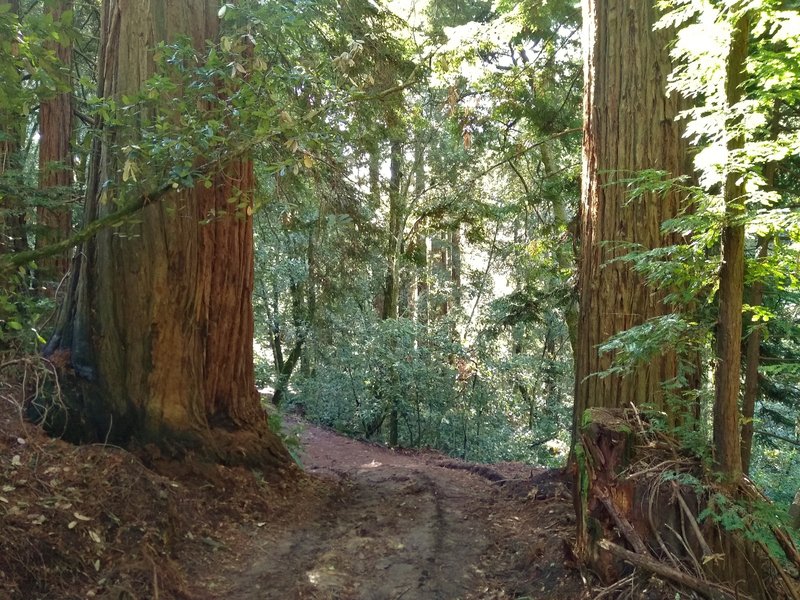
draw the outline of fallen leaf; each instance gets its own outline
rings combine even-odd
[[[83,521],[90,521],[92,517],[88,517],[78,512],[74,512],[73,514],[76,519]]]
[[[77,523],[77,521],[72,521],[67,525],[68,529],[72,529],[76,527]]]

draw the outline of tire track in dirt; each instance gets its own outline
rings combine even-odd
[[[355,600],[384,600],[392,598],[425,598],[446,600],[461,597],[474,586],[480,557],[488,545],[485,537],[461,506],[464,494],[455,494],[447,487],[462,488],[457,476],[443,468],[433,468],[442,473],[432,476],[429,468],[421,469],[417,461],[389,450],[344,439],[323,430],[309,428],[306,434],[307,451],[304,456],[304,463],[309,472],[340,482],[343,493],[331,495],[312,520],[290,531],[275,526],[254,549],[255,561],[242,576],[242,584],[230,592],[232,597],[242,600],[261,598],[351,598]],[[479,499],[478,493],[469,492],[469,501]],[[329,452],[335,444],[336,453]]]
[[[324,482],[313,495],[301,494],[291,499],[289,508],[257,530],[245,530],[246,547],[238,548],[238,570],[216,580],[214,598],[233,600],[291,599],[304,600],[447,600],[502,599],[518,597],[571,599],[581,597],[563,592],[580,588],[576,574],[564,569],[562,538],[548,532],[565,520],[570,506],[561,499],[551,506],[546,502],[527,504],[540,512],[521,520],[528,500],[538,493],[531,482],[522,496],[503,493],[498,483],[442,460],[441,456],[398,452],[345,438],[326,430],[307,425],[302,437],[305,450],[300,457],[308,473]],[[527,468],[516,465],[515,477]],[[534,481],[521,477],[514,482]]]

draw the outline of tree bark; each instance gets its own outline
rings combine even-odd
[[[663,302],[663,293],[650,287],[626,262],[609,262],[630,251],[617,243],[634,243],[648,250],[676,241],[661,234],[661,223],[679,213],[683,204],[682,194],[675,189],[664,194],[649,194],[630,202],[625,184],[618,182],[644,169],[660,169],[673,178],[688,172],[686,146],[675,118],[681,107],[677,94],[665,95],[667,77],[671,70],[668,46],[672,36],[666,31],[652,32],[657,10],[648,2],[584,0],[584,112],[583,185],[580,212],[579,306],[576,356],[576,395],[573,435],[577,433],[584,410],[594,406],[619,407],[647,403],[668,412],[662,385],[679,374],[675,352],[666,351],[626,375],[595,376],[612,365],[613,355],[599,355],[597,347],[611,336],[671,311]]]
[[[744,474],[749,474],[751,465],[754,424],[755,405],[758,398],[760,385],[759,375],[761,342],[762,338],[762,327],[754,322],[751,317],[751,329],[746,341],[745,360],[744,389],[742,403],[742,420],[741,443],[742,469]],[[751,285],[749,302],[751,306],[760,306],[763,302],[764,281],[756,280]],[[777,169],[777,163],[773,161],[767,164],[764,169],[764,178],[767,188],[774,188]],[[776,100],[773,110],[771,129],[771,138],[776,140],[780,130],[780,122],[779,105]],[[766,259],[769,249],[769,238],[759,237],[756,259],[761,260]]]
[[[751,319],[751,329],[747,338],[745,354],[745,382],[742,405],[741,453],[742,461],[742,470],[743,474],[749,474],[751,461],[754,426],[753,420],[759,391],[759,373],[762,327]],[[760,306],[763,301],[763,281],[757,280],[751,285],[749,302],[751,306]],[[765,238],[759,238],[757,258],[761,260],[766,258],[768,251],[769,241]]]
[[[207,189],[203,186],[177,191],[141,209],[138,222],[124,225],[125,236],[106,229],[85,243],[76,254],[71,285],[56,332],[45,351],[70,365],[76,374],[69,429],[76,441],[108,440],[117,443],[153,444],[176,457],[190,451],[205,459],[277,470],[289,464],[290,457],[276,435],[269,430],[255,387],[252,356],[253,318],[251,294],[253,285],[252,209],[237,212],[227,201],[233,196],[250,206],[254,183],[252,162],[238,158],[230,161]],[[100,97],[119,99],[136,93],[153,72],[152,51],[156,43],[187,36],[199,51],[218,36],[217,3],[213,0],[159,0],[145,4],[127,0],[104,0],[102,7],[101,50],[98,79]],[[116,210],[115,201],[100,202],[98,181],[120,180],[121,157],[116,154],[123,133],[106,129],[93,155],[85,215],[88,223]],[[214,211],[217,216],[209,224],[200,222]]]
[[[41,248],[68,238],[71,232],[71,212],[69,195],[73,181],[72,153],[71,146],[73,114],[71,84],[72,42],[62,43],[53,41],[46,44],[54,53],[62,67],[63,79],[58,87],[64,90],[41,102],[39,110],[39,185],[42,190],[54,189],[55,193],[47,206],[37,207],[37,230],[36,247]],[[39,284],[45,287],[50,294],[55,293],[56,286],[69,268],[69,250],[57,255],[39,260],[38,273]],[[58,21],[64,12],[72,8],[71,0],[56,3],[51,12],[54,21]]]
[[[724,193],[726,222],[722,234],[722,263],[720,271],[719,296],[719,314],[717,328],[717,362],[715,382],[716,392],[713,415],[713,434],[716,468],[733,485],[740,480],[742,475],[742,461],[739,425],[739,406],[744,268],[744,226],[742,219],[744,212],[744,188],[738,181],[741,174],[730,169],[726,180]],[[747,56],[749,33],[749,16],[745,14],[738,19],[734,27],[728,61],[726,90],[727,102],[730,107],[741,99],[741,85],[745,78],[744,65]],[[738,135],[728,138],[728,151],[743,147],[743,139]]]

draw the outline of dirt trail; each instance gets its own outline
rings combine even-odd
[[[569,568],[567,545],[574,524],[570,499],[557,473],[513,464],[496,465],[490,468],[450,460],[435,454],[404,453],[348,439],[323,429],[305,424],[301,459],[307,471],[318,480],[314,493],[297,494],[284,512],[255,529],[244,527],[240,539],[227,541],[227,548],[237,547],[237,556],[220,557],[210,581],[199,572],[197,582],[215,597],[233,600],[287,599],[426,600],[527,598],[567,600],[585,595],[577,572]]]

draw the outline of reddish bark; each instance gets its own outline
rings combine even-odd
[[[48,352],[65,351],[75,372],[80,401],[72,403],[83,425],[73,436],[85,439],[107,438],[121,442],[154,443],[175,456],[189,450],[206,458],[273,469],[287,466],[290,457],[276,435],[270,431],[255,388],[252,355],[253,315],[251,299],[253,284],[252,208],[253,166],[249,159],[232,158],[208,188],[201,185],[169,194],[164,200],[145,206],[134,223],[100,233],[78,251],[74,278],[56,335],[48,346]],[[101,96],[117,98],[136,92],[153,71],[152,50],[155,43],[188,34],[197,49],[217,36],[217,4],[212,0],[160,0],[146,5],[128,0],[104,0],[100,68]],[[114,199],[101,203],[98,181],[118,181],[122,158],[113,152],[121,143],[118,131],[107,131],[101,147],[95,148],[85,214],[89,221],[116,210]]]
[[[55,188],[56,193],[47,206],[37,208],[37,247],[41,248],[69,237],[71,229],[71,214],[69,189],[73,182],[71,141],[72,133],[72,96],[70,88],[71,76],[72,48],[70,43],[48,42],[62,68],[64,80],[60,83],[66,89],[50,98],[42,100],[39,111],[39,149],[40,189]],[[54,286],[69,269],[69,255],[66,251],[60,255],[40,260],[38,265],[40,283],[54,290]],[[55,22],[59,20],[64,11],[71,9],[72,1],[66,0],[55,5],[51,13]]]

